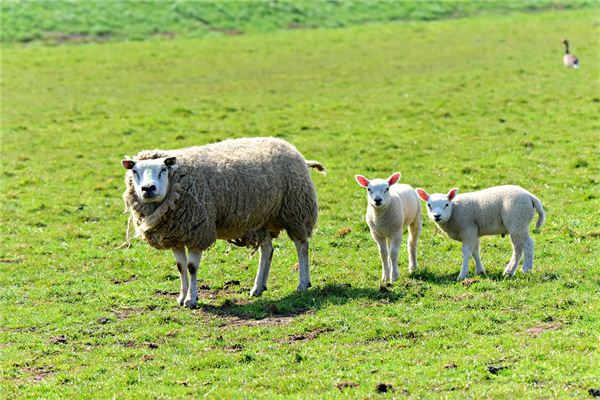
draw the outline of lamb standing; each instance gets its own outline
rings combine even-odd
[[[481,262],[479,252],[479,237],[487,235],[509,234],[513,245],[513,254],[504,272],[504,276],[513,276],[524,252],[523,273],[531,270],[533,266],[534,243],[529,234],[529,225],[534,216],[534,209],[538,211],[539,216],[536,226],[536,231],[541,228],[545,220],[545,214],[542,204],[539,199],[521,187],[512,185],[493,187],[479,191],[457,196],[458,189],[451,189],[447,195],[441,194],[435,194],[429,195],[424,189],[416,189],[418,196],[427,203],[428,213],[429,218],[452,239],[462,242],[463,265],[457,280],[462,280],[468,276],[470,256],[475,259],[476,274],[486,274]]]
[[[127,170],[125,178],[126,188],[123,197],[138,236],[157,249],[171,249],[174,253],[180,275],[181,287],[178,304],[193,307],[197,301],[197,274],[202,252],[214,244],[217,239],[224,239],[241,246],[260,247],[260,260],[255,282],[250,294],[254,296],[259,295],[265,290],[273,253],[272,238],[276,238],[281,230],[285,230],[295,243],[299,260],[299,291],[310,287],[308,256],[308,241],[317,219],[318,211],[316,194],[307,167],[325,170],[317,161],[307,161],[290,143],[274,138],[246,138],[226,141],[213,144],[168,151],[160,150],[142,151],[132,160],[123,160],[122,165]],[[186,267],[190,275],[189,282]]]
[[[366,221],[370,229],[372,238],[377,242],[382,263],[382,279],[384,283],[398,280],[398,254],[402,239],[404,226],[408,226],[409,237],[407,244],[409,260],[408,264],[409,274],[417,271],[417,244],[421,229],[421,208],[419,200],[413,188],[405,184],[398,184],[401,174],[396,172],[386,180],[380,179],[369,180],[363,176],[357,174],[355,178],[360,186],[367,188],[368,196],[368,202],[366,214]]]

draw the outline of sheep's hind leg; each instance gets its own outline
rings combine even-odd
[[[197,303],[197,273],[199,266],[201,258],[201,251],[196,251],[188,248],[188,270],[190,274],[190,282],[188,290],[187,295],[184,301],[184,305],[191,308],[195,307]]]
[[[188,289],[187,261],[187,257],[186,253],[185,248],[181,248],[173,249],[173,252],[176,259],[177,267],[179,272],[180,278],[180,293],[177,299],[177,303],[180,305],[183,305]]]
[[[510,236],[513,248],[513,253],[511,259],[507,265],[504,271],[504,276],[507,277],[514,275],[519,264],[522,256],[525,245],[525,240],[523,236],[516,234],[511,234]]]
[[[299,264],[299,285],[297,289],[300,291],[311,287],[309,269],[308,248],[308,244],[307,240],[298,240],[294,239],[294,243],[296,247],[298,256]]]
[[[402,231],[400,234],[393,238],[389,241],[390,247],[390,265],[391,275],[390,282],[396,281],[399,276],[398,267],[398,263],[399,249],[401,244],[402,238]]]
[[[260,259],[257,273],[254,285],[250,292],[250,296],[259,296],[265,290],[267,290],[267,281],[270,269],[271,262],[273,254],[272,238],[268,232],[265,240],[261,243],[260,248]]]
[[[524,249],[524,258],[523,267],[522,269],[524,273],[530,272],[531,271],[533,267],[534,251],[534,243],[532,238],[528,235],[527,234],[527,238],[525,242]]]
[[[480,240],[478,239],[476,243],[475,248],[473,251],[473,257],[475,262],[475,266],[476,274],[479,275],[485,275],[486,273],[480,258]]]

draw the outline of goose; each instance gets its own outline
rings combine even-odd
[[[565,53],[563,57],[563,62],[565,66],[569,68],[573,68],[577,69],[579,66],[579,61],[577,57],[573,54],[570,53],[569,48],[569,43],[567,39],[563,39],[563,43],[565,46]]]

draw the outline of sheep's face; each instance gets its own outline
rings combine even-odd
[[[122,164],[124,168],[131,171],[135,190],[138,197],[142,203],[160,203],[165,199],[168,189],[169,182],[168,173],[168,169],[175,164],[177,158],[173,157],[136,161],[130,160],[122,160]]]
[[[418,196],[427,203],[427,212],[430,219],[437,223],[446,223],[451,218],[453,203],[452,201],[459,191],[456,188],[449,191],[448,194],[432,194],[430,195],[422,189],[416,189]]]
[[[358,184],[363,187],[367,188],[367,198],[370,205],[375,208],[383,208],[387,206],[390,200],[390,187],[396,183],[397,183],[400,178],[400,173],[395,173],[386,180],[382,179],[376,179],[370,180],[361,175],[356,175],[355,178]]]

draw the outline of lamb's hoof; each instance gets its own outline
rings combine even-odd
[[[484,276],[487,275],[485,271],[478,271],[477,270],[476,275],[480,276]]]
[[[185,297],[187,295],[183,294],[180,294],[177,299],[177,302],[179,306],[183,306],[184,305]]]
[[[458,282],[462,281],[468,277],[468,274],[464,275],[460,274],[457,279],[457,281],[460,281]]]
[[[183,305],[188,308],[196,308],[197,304],[197,300],[195,299],[190,298],[186,298]]]
[[[250,296],[253,297],[257,297],[261,296],[263,291],[267,290],[267,288],[268,287],[264,286],[261,288],[255,286],[251,289],[250,294]]]

